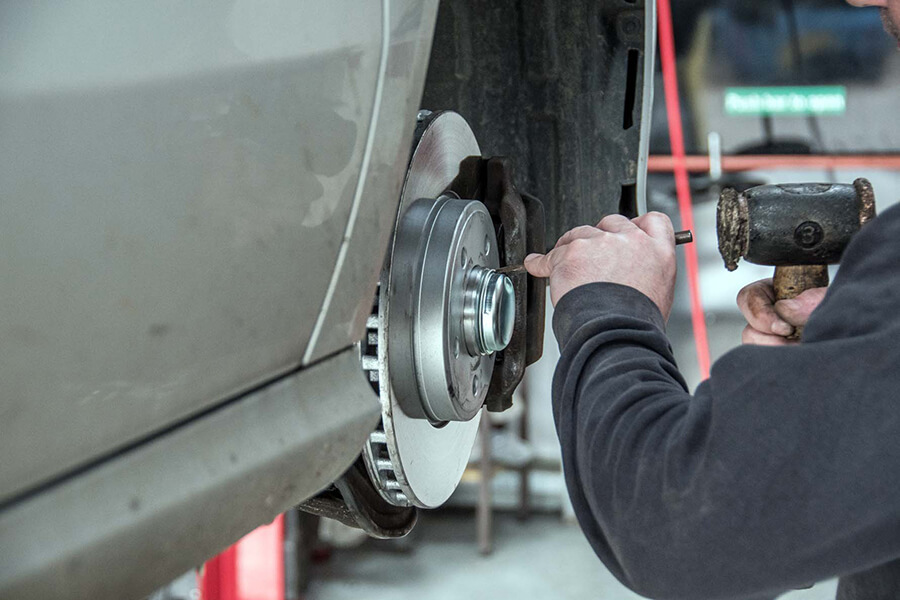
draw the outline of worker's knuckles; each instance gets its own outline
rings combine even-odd
[[[565,233],[558,241],[554,249],[561,249],[577,241],[597,236],[601,233],[597,228],[589,226],[579,226]]]
[[[597,227],[602,230],[613,233],[617,233],[623,231],[636,228],[636,226],[625,216],[618,214],[613,214],[605,217],[598,223]]]
[[[737,298],[737,302],[739,306],[748,304],[754,298],[758,298],[765,301],[770,304],[774,303],[774,291],[772,279],[765,279],[748,284],[739,291]]]
[[[568,244],[564,250],[569,257],[577,257],[602,242],[596,241],[589,237],[582,237],[575,239],[569,244]]]
[[[643,218],[648,221],[655,222],[673,229],[671,219],[667,215],[661,212],[657,211],[651,211],[646,213]]]
[[[794,343],[784,337],[767,333],[756,329],[751,325],[747,325],[742,332],[742,343],[746,345],[775,346],[784,346],[791,345]]]
[[[741,291],[738,297],[738,306],[741,312],[750,325],[761,331],[771,331],[772,326],[778,317],[774,310],[772,301],[765,292],[757,288],[749,287]]]
[[[553,252],[558,264],[562,264],[567,263],[576,265],[582,263],[586,263],[594,261],[608,253],[607,249],[609,245],[608,241],[598,237],[580,237],[561,247],[554,250]]]
[[[758,328],[767,330],[771,324],[777,317],[774,311],[774,292],[771,285],[771,280],[763,280],[749,284],[740,290],[736,299],[737,305],[744,316],[751,324],[763,326]]]
[[[674,247],[674,227],[669,217],[662,213],[655,211],[651,211],[632,220],[633,223],[646,233],[655,239],[668,245]]]

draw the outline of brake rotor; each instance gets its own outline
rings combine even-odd
[[[454,112],[422,113],[417,131],[417,137],[401,195],[396,228],[390,247],[390,257],[382,274],[375,310],[370,318],[363,363],[379,393],[382,406],[382,426],[372,434],[363,451],[363,459],[374,485],[384,499],[394,505],[436,509],[449,498],[463,476],[478,429],[483,405],[494,364],[494,354],[510,341],[514,300],[510,280],[494,271],[499,265],[499,251],[491,217],[481,202],[457,198],[446,191],[459,173],[461,161],[470,156],[480,156],[480,148],[466,121]]]

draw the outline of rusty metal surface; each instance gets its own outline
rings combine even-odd
[[[694,239],[693,232],[690,230],[686,230],[682,231],[675,232],[675,246],[693,243]]]
[[[876,209],[874,189],[870,181],[864,178],[857,178],[853,184],[859,201],[860,223],[861,227],[869,223],[876,215]]]
[[[501,252],[501,265],[519,265],[530,252],[544,252],[545,240],[543,207],[540,201],[532,196],[519,193],[513,181],[513,169],[510,159],[469,157],[461,164],[460,173],[449,189],[461,197],[482,200],[494,220]],[[512,406],[512,394],[524,375],[525,367],[539,359],[543,345],[546,280],[533,278],[521,271],[510,275],[516,292],[516,318],[513,336],[505,351],[498,353],[485,405],[492,412],[502,412]]]
[[[414,507],[398,507],[385,501],[374,487],[366,472],[366,465],[359,458],[333,485],[315,497],[308,500],[298,506],[301,511],[336,520],[346,525],[363,530],[372,537],[383,539],[403,537],[411,531],[417,522],[418,509]]]
[[[646,39],[653,40],[653,3],[644,0],[529,2],[518,0],[441,0],[422,106],[456,110],[470,121],[486,156],[504,155],[515,162],[519,187],[544,200],[548,241],[551,247],[564,232],[578,225],[597,223],[606,214],[643,212],[642,172],[645,168],[646,149],[641,157],[641,133],[650,126],[648,97],[653,85],[645,66],[653,66],[653,44],[646,53]]]
[[[542,357],[545,322],[545,311],[547,280],[541,278],[525,277],[527,281],[526,340],[526,353],[525,364],[528,366],[538,361]],[[526,255],[533,253],[542,253],[546,250],[545,217],[542,201],[529,194],[523,192],[522,200],[525,205],[526,215],[528,226],[526,232]]]
[[[733,188],[728,187],[722,190],[717,208],[717,227],[719,251],[728,271],[736,271],[740,258],[746,253],[748,241],[748,219],[746,203],[742,196]]]

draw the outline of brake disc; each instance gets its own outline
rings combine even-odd
[[[363,349],[363,366],[378,391],[382,406],[382,425],[370,436],[362,455],[372,481],[383,498],[393,505],[434,508],[444,504],[459,483],[472,449],[494,365],[494,353],[506,347],[512,334],[515,302],[511,280],[495,271],[499,265],[499,250],[491,216],[481,201],[461,199],[446,191],[459,172],[462,159],[480,155],[480,148],[467,122],[455,112],[422,113],[399,205],[397,222]]]

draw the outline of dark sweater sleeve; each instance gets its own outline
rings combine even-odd
[[[605,283],[587,285],[566,294],[557,305],[553,326],[562,352],[553,385],[554,415],[562,447],[565,475],[576,516],[594,550],[618,579],[639,593],[654,598],[764,598],[823,579],[854,572],[900,558],[900,214],[895,207],[856,236],[825,299],[809,321],[801,346],[782,348],[740,346],[716,362],[711,376],[691,397],[676,366],[659,310],[647,297],[631,288]]]

